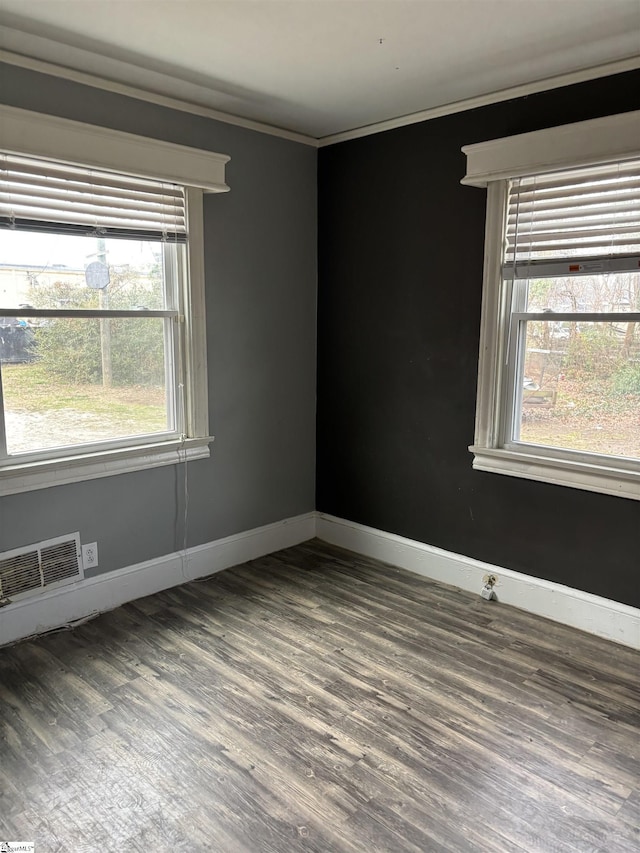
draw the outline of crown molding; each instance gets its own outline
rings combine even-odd
[[[240,117],[193,102],[169,96],[11,51],[0,49],[0,61],[41,73],[188,113],[317,148],[351,140],[520,97],[630,71],[640,68],[640,55],[512,87],[495,92],[442,105],[402,116],[318,138],[253,120]]]
[[[347,141],[401,127],[521,97],[571,85],[640,68],[640,56],[634,56],[625,59],[516,86],[491,93],[462,100],[384,121],[323,137],[318,140],[318,147],[323,147],[341,142]]]
[[[0,61],[12,65],[133,98],[176,110],[216,120],[220,122],[314,147],[318,146],[318,141],[310,136],[230,114],[199,104],[154,92],[46,61],[5,50],[0,49]]]

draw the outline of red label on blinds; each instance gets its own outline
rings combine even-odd
[[[577,272],[581,273],[603,271],[604,269],[604,265],[602,261],[593,260],[595,261],[587,261],[583,263],[573,264],[569,264],[569,272]]]

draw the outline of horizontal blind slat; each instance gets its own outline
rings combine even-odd
[[[511,227],[507,229],[507,237],[518,244],[523,240],[533,240],[539,235],[544,235],[550,233],[567,235],[572,234],[578,235],[582,232],[589,233],[593,236],[600,234],[605,237],[609,234],[631,234],[640,233],[640,223],[635,219],[619,219],[615,221],[603,219],[589,220],[572,218],[563,220],[559,222],[540,222],[530,223],[522,227]]]
[[[589,167],[559,172],[550,172],[518,179],[519,192],[525,192],[534,189],[539,192],[565,187],[575,188],[596,182],[616,182],[623,183],[627,181],[636,179],[640,174],[637,160],[631,160],[623,163]]]
[[[640,249],[640,237],[636,240],[630,240],[626,238],[615,238],[608,242],[605,246],[599,238],[585,239],[581,241],[572,240],[543,243],[535,243],[530,246],[526,244],[520,248],[525,250],[530,249],[544,250],[544,255],[537,256],[533,250],[530,254],[523,254],[521,259],[526,261],[530,257],[553,257],[557,260],[562,257],[570,260],[571,256],[566,252],[575,250],[577,254],[586,249],[601,249],[600,254],[604,257],[614,253],[623,252],[634,253]],[[562,254],[557,253],[562,249]]]
[[[17,197],[59,198],[63,198],[71,202],[91,198],[92,202],[99,205],[105,202],[114,202],[121,201],[142,207],[163,207],[169,210],[177,209],[181,210],[183,206],[180,199],[170,194],[135,194],[116,189],[104,190],[97,194],[86,192],[71,185],[51,181],[47,183],[46,188],[35,184],[16,183],[9,184],[0,179],[0,192],[12,198]]]
[[[63,221],[91,222],[97,227],[102,224],[113,224],[126,221],[130,223],[137,222],[144,223],[144,227],[148,227],[148,223],[153,223],[161,230],[163,226],[174,225],[176,221],[184,224],[184,217],[175,215],[170,217],[163,216],[161,212],[150,210],[141,210],[134,208],[130,210],[103,207],[97,212],[91,204],[75,204],[73,212],[73,220],[70,219],[68,206],[65,202],[51,201],[47,206],[35,206],[28,204],[8,204],[0,199],[0,214],[9,216],[13,214],[16,218],[32,219],[41,221],[53,218]]]
[[[83,236],[97,236],[140,241],[166,242],[186,244],[188,235],[184,232],[160,231],[156,228],[129,228],[124,225],[116,226],[102,226],[97,231],[94,223],[78,223],[72,224],[60,221],[47,222],[43,221],[17,219],[0,216],[0,229],[4,229],[53,234],[65,234]]]
[[[610,198],[606,197],[589,199],[575,198],[561,200],[548,204],[526,203],[518,206],[517,210],[513,207],[508,215],[509,221],[515,221],[516,217],[521,221],[527,218],[555,214],[564,215],[572,211],[583,212],[587,215],[596,215],[599,210],[618,210],[622,211],[631,210],[637,213],[640,200],[640,191],[638,193],[620,198]]]
[[[591,256],[612,256],[635,252],[640,242],[640,161],[632,161],[624,163],[524,178],[514,181],[509,190],[506,231],[506,246],[505,261],[570,257],[584,250]]]
[[[591,230],[598,229],[602,231],[611,230],[612,233],[624,228],[640,231],[640,222],[636,216],[615,217],[611,216],[599,218],[595,217],[583,218],[574,216],[563,219],[548,219],[508,224],[506,230],[507,237],[514,242],[523,238],[527,238],[534,234],[550,231],[558,232],[580,230]]]
[[[616,198],[637,198],[640,185],[640,180],[628,182],[623,185],[596,187],[592,185],[574,188],[570,191],[565,187],[547,193],[539,190],[524,192],[513,191],[509,194],[513,204],[517,203],[521,206],[531,205],[543,206],[552,205],[556,202],[565,203],[567,199],[573,199],[580,200],[580,203],[587,203],[594,198],[612,196]]]
[[[0,159],[0,215],[21,228],[28,228],[30,221],[35,228],[55,230],[55,223],[84,227],[92,224],[97,231],[112,230],[142,234],[140,239],[161,239],[166,234],[186,234],[186,219],[183,187],[93,170],[86,170],[39,160],[2,155]]]
[[[38,184],[43,182],[36,179],[43,178],[50,180],[79,183],[85,185],[99,187],[120,188],[131,192],[172,194],[179,198],[182,196],[182,189],[171,184],[96,170],[74,168],[52,162],[19,158],[3,154],[0,170],[16,177],[11,179],[18,181],[17,175],[34,175]]]

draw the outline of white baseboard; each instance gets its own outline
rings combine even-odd
[[[325,541],[457,587],[480,594],[485,573],[498,576],[496,591],[501,602],[640,650],[640,610],[594,595],[450,552],[413,540],[324,514],[312,512],[237,534],[179,552],[103,574],[0,608],[0,646],[54,629],[63,627],[131,601],[309,540],[315,536]]]
[[[67,586],[10,604],[0,610],[0,646],[57,628],[63,627],[101,612],[108,611],[125,603],[216,572],[303,542],[315,536],[315,512],[306,514],[250,530],[176,553],[86,579],[73,586]]]
[[[496,591],[499,601],[633,648],[640,649],[640,610],[596,595],[500,567],[342,519],[317,513],[316,536],[327,542],[480,595],[485,574],[495,574],[498,578]]]

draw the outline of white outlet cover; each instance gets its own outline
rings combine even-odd
[[[82,545],[82,558],[85,571],[86,569],[98,567],[99,563],[98,558],[98,547],[97,542]]]

